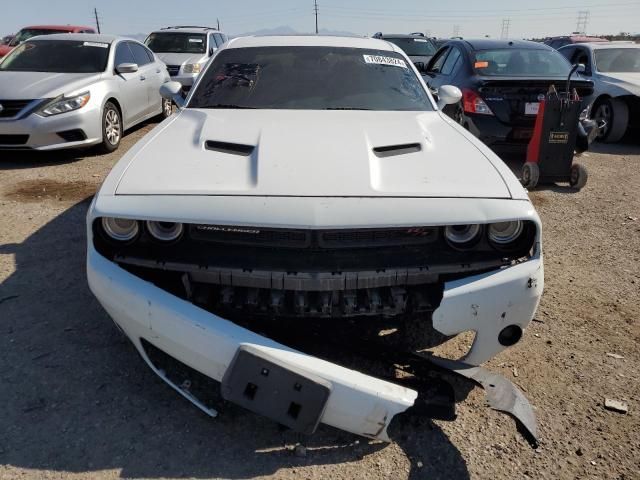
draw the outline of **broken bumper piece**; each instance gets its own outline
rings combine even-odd
[[[217,413],[172,379],[152,359],[148,349],[149,345],[209,378],[222,383],[222,393],[225,398],[297,430],[309,433],[322,423],[362,436],[388,441],[387,428],[394,417],[414,406],[418,397],[417,391],[357,372],[300,352],[246,329],[181,299],[126,271],[99,254],[90,245],[87,260],[87,271],[90,288],[108,313],[131,340],[148,365],[173,388],[210,416]],[[479,330],[471,354],[474,361],[483,361],[504,348],[496,339],[500,329],[514,321],[524,327],[530,320],[539,299],[542,280],[542,262],[538,259],[491,274],[481,275],[445,285],[444,299],[434,317],[434,326],[451,334],[466,330]],[[488,304],[479,301],[490,285],[495,288],[496,297]],[[488,324],[495,337],[489,340],[481,334],[480,326],[486,329]],[[273,401],[267,405],[259,399],[265,392]],[[450,314],[457,314],[449,324],[443,320]],[[533,415],[527,402],[525,415]]]

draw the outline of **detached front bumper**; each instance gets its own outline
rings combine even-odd
[[[214,380],[222,381],[240,346],[248,346],[267,355],[279,365],[325,380],[331,384],[331,392],[320,422],[365,437],[388,440],[386,429],[395,415],[405,411],[414,404],[418,395],[416,391],[369,376],[296,351],[195,306],[127,272],[102,256],[89,243],[88,250],[87,271],[90,288],[111,317],[132,341],[149,366],[175,389],[207,413],[211,413],[204,405],[169,380],[164,372],[154,367],[142,344],[143,339],[174,358]],[[498,340],[498,334],[507,325],[517,325],[524,329],[533,316],[542,292],[543,275],[541,258],[537,257],[519,265],[445,284],[444,298],[434,314],[434,327],[447,335],[470,330],[477,331],[476,339],[466,361],[480,364],[505,348]]]
[[[14,120],[8,119],[0,119],[0,149],[23,149],[50,150],[72,148],[93,145],[102,142],[101,123],[101,113],[99,105],[90,104],[83,108],[78,110],[48,117],[43,117],[34,113],[29,114],[25,117]]]

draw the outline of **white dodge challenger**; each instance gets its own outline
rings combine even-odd
[[[90,208],[87,220],[88,248],[87,269],[90,288],[117,325],[126,333],[148,365],[177,391],[210,415],[216,412],[176,372],[181,368],[222,383],[223,397],[300,431],[312,432],[320,422],[360,435],[386,440],[389,422],[417,402],[417,390],[340,366],[265,334],[274,325],[303,328],[325,324],[335,339],[344,335],[341,326],[365,330],[373,325],[393,323],[401,332],[409,317],[447,337],[472,330],[476,337],[463,361],[476,366],[518,342],[535,313],[544,286],[540,220],[524,189],[506,165],[478,140],[441,112],[443,105],[461,100],[456,87],[442,87],[435,99],[406,55],[394,45],[377,39],[310,36],[282,37],[243,37],[232,40],[211,59],[186,99],[174,97],[180,108],[123,156],[105,181]],[[179,92],[179,85],[168,83],[162,89],[166,96]]]

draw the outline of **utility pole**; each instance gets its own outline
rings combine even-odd
[[[99,33],[101,33],[100,25],[98,15],[97,8],[94,8],[94,13],[96,24],[98,34]]]
[[[220,25],[219,18],[217,18],[217,29],[219,32],[220,28]]]
[[[576,30],[577,33],[586,34],[587,30],[587,27],[590,15],[590,11],[586,10],[582,11],[579,11],[578,14]]]
[[[318,7],[317,0],[314,0],[314,4],[315,22],[315,33],[318,34]]]
[[[502,19],[502,24],[501,39],[505,39],[509,38],[510,19]]]

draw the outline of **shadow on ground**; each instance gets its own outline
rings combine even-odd
[[[207,477],[244,478],[271,474],[286,468],[313,465],[349,464],[390,447],[323,426],[311,438],[283,430],[272,422],[232,405],[222,405],[217,420],[207,417],[168,387],[147,368],[129,343],[116,329],[88,290],[84,272],[85,252],[84,218],[89,203],[88,199],[70,208],[21,243],[0,246],[0,255],[10,255],[15,259],[16,271],[0,285],[0,397],[4,406],[0,411],[0,464],[28,469],[91,474],[106,469],[120,469],[122,477]],[[439,428],[430,420],[413,420],[397,434],[397,443],[411,461],[410,478],[468,478],[467,466],[460,453]],[[288,447],[299,441],[308,447],[306,458],[296,457]]]

